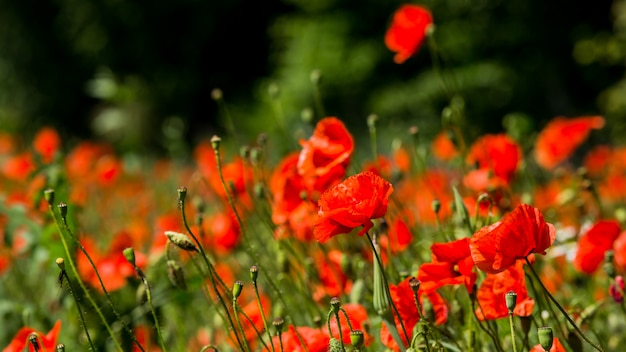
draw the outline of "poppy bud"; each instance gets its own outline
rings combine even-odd
[[[250,270],[250,278],[255,285],[256,285],[258,274],[258,268],[256,265],[252,265],[254,266],[251,266],[249,272]]]
[[[216,152],[219,150],[220,142],[221,144],[221,139],[219,136],[215,135],[210,139],[211,144],[213,148]]]
[[[60,202],[57,206],[62,219],[65,220],[67,215],[68,209],[67,209],[68,207],[66,203],[64,202]]]
[[[216,88],[211,91],[211,98],[216,101],[220,101],[223,97],[223,93],[221,89],[217,88]]]
[[[313,119],[313,114],[314,116],[313,110],[310,108],[306,108],[302,110],[300,116],[301,120],[306,123],[310,123]]]
[[[274,99],[278,98],[280,91],[280,89],[278,85],[274,83],[270,83],[268,87],[268,93],[270,97],[270,98]]]
[[[377,120],[378,120],[378,116],[375,114],[370,114],[367,118],[367,124],[370,129],[370,130],[375,129],[375,125]]]
[[[178,198],[179,202],[184,202],[187,194],[187,188],[183,186],[182,186],[178,188],[177,192],[178,194]]]
[[[233,300],[236,300],[240,295],[242,291],[243,286],[243,282],[239,280],[234,283],[232,291],[233,296]]]
[[[517,293],[513,291],[510,291],[505,294],[505,298],[506,304],[508,311],[509,314],[512,315],[516,305],[517,295]]]
[[[549,327],[542,327],[538,328],[538,333],[539,341],[542,347],[545,351],[549,351],[551,349],[553,342],[553,332],[551,328]]]
[[[363,331],[359,330],[352,330],[350,334],[350,339],[352,346],[356,349],[358,349],[362,347],[364,343],[364,335]]]
[[[187,289],[185,276],[182,268],[176,262],[172,260],[167,260],[167,271],[168,277],[173,285],[183,290]]]
[[[123,254],[127,261],[133,265],[134,266],[136,266],[134,249],[131,247],[129,247],[123,250]]]
[[[169,241],[175,245],[179,248],[186,251],[199,251],[196,247],[186,235],[173,231],[165,231],[165,235],[169,240]]]
[[[435,214],[438,214],[441,208],[441,202],[437,199],[436,199],[432,201],[431,206],[432,209]]]
[[[282,330],[284,323],[284,319],[280,317],[274,319],[272,324],[275,328],[277,332],[278,335],[282,334]]]
[[[56,352],[64,352],[65,350],[65,345],[61,343],[56,345]]]
[[[610,295],[614,301],[615,302],[619,304],[622,304],[624,300],[624,295],[625,283],[623,277],[619,275],[615,277],[614,281],[609,287],[609,291]]]
[[[330,301],[332,313],[336,314],[339,312],[341,305],[340,299],[337,297],[332,297]]]
[[[317,69],[316,69],[311,72],[310,77],[311,82],[316,85],[320,83],[322,76],[321,70]]]
[[[45,190],[44,191],[44,197],[47,202],[50,206],[52,206],[54,202],[55,193],[54,189],[49,188]]]
[[[257,147],[253,147],[255,148],[251,148],[250,153],[250,158],[251,162],[255,165],[258,165],[261,161],[262,154],[262,150],[259,148]]]
[[[32,345],[35,352],[40,351],[40,346],[38,341],[38,337],[36,333],[32,333],[28,336],[28,340],[31,345]]]
[[[329,342],[329,352],[343,352],[345,351],[343,347],[342,346],[341,342],[337,339],[333,337],[332,337]]]
[[[65,266],[64,259],[62,258],[57,258],[55,261],[55,262],[57,265],[62,271],[65,270]]]
[[[389,295],[383,275],[382,271],[383,269],[376,260],[374,266],[373,281],[374,279],[373,288],[373,306],[379,315],[383,317],[389,316],[391,313],[391,299]],[[378,251],[378,245],[374,244],[375,251]]]

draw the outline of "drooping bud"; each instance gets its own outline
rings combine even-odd
[[[539,343],[545,351],[549,351],[551,349],[553,342],[553,332],[551,328],[549,327],[539,327],[538,330]]]
[[[136,265],[134,249],[132,247],[128,247],[123,250],[123,254],[127,261],[135,267]]]
[[[242,291],[243,287],[243,282],[239,280],[234,283],[232,291],[233,296],[233,300],[236,300],[240,295]]]
[[[183,290],[187,289],[186,281],[184,272],[182,267],[179,266],[178,263],[173,260],[167,260],[167,271],[168,277],[173,285]]]
[[[169,240],[169,241],[175,245],[179,248],[186,251],[198,251],[198,250],[192,241],[185,235],[181,233],[173,231],[165,231],[165,235]]]
[[[54,189],[49,188],[45,190],[44,191],[44,197],[48,204],[51,206],[54,204],[55,193]]]
[[[512,315],[516,305],[517,297],[517,293],[513,291],[510,291],[505,294],[505,300],[509,315]]]

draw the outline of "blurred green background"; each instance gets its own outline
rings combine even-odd
[[[555,115],[606,115],[611,138],[618,139],[626,130],[626,0],[598,0],[583,5],[561,0],[432,0],[419,2],[432,10],[436,25],[437,53],[424,46],[417,55],[402,65],[395,64],[383,41],[392,13],[404,2],[369,0],[269,0],[265,1],[139,0],[5,0],[0,2],[0,129],[28,136],[38,127],[48,124],[59,129],[65,138],[95,138],[108,140],[124,151],[184,154],[184,148],[214,133],[224,133],[228,126],[225,110],[210,97],[214,88],[222,89],[227,111],[244,143],[260,132],[295,131],[302,117],[339,116],[357,136],[366,129],[366,117],[373,112],[379,116],[382,125],[404,131],[408,125],[417,125],[428,136],[441,129],[441,112],[452,102],[465,111],[463,121],[457,121],[470,137],[507,128],[536,130]],[[455,86],[454,94],[446,94],[433,70],[433,53],[443,59],[443,77]],[[311,82],[312,71],[321,75],[317,86]],[[315,103],[318,96],[324,108]]]

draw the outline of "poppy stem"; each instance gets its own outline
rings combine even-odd
[[[67,223],[66,218],[62,218],[63,226],[66,232],[78,247],[88,260],[99,282],[103,292],[110,307],[116,316],[117,320],[121,323],[137,347],[143,352],[145,351],[137,339],[135,335],[124,319],[122,319],[121,315],[116,308],[110,295],[104,284],[96,265],[93,261],[91,257],[84,247],[73,233]]]
[[[575,330],[579,335],[581,337],[591,346],[598,351],[602,352],[604,351],[602,347],[596,344],[589,339],[580,329],[565,310],[551,294],[547,289],[534,269],[529,260],[528,257],[524,257],[525,260],[532,273],[535,278],[539,283],[546,294],[559,310],[565,317],[570,324]]]
[[[509,314],[509,323],[510,327],[513,351],[513,352],[517,352],[516,341],[515,329],[514,324],[513,314],[511,311]]]
[[[235,321],[236,321],[239,328],[240,332],[243,337],[244,349],[246,351],[250,351],[250,349],[246,338],[245,337],[245,332],[243,328],[243,326],[239,317],[239,311],[238,307],[237,300],[234,296],[232,302]]]
[[[91,351],[98,351],[94,346],[85,321],[83,313],[78,300],[76,296],[70,280],[65,270],[62,270],[60,276],[60,281],[64,276],[66,283],[67,281],[69,291],[72,297],[76,304],[79,315],[79,319],[80,321],[88,341]]]
[[[152,290],[147,278],[141,269],[134,264],[134,268],[136,272],[141,279],[146,289],[146,293],[147,299],[154,321],[155,329],[157,333],[160,345],[163,352],[167,351],[166,350],[166,346],[162,334],[161,329],[156,311],[153,304],[152,294]]]
[[[61,239],[67,258],[70,268],[75,276],[80,287],[101,320],[116,347],[117,351],[123,351],[121,346],[110,325],[104,316],[98,305],[93,298],[82,281],[75,264],[67,241],[65,237],[66,235],[62,229],[59,220],[54,212],[51,203],[48,207],[50,213],[53,218]],[[61,219],[65,218],[64,211],[59,207],[61,214]],[[65,203],[61,203],[58,205],[65,205]]]
[[[382,262],[370,235],[369,236],[369,232],[365,232],[369,242],[375,255],[377,263],[374,264],[379,266],[387,296],[390,298],[389,302],[400,323],[404,336],[407,342],[411,341],[410,340],[403,321],[401,316],[395,304],[391,298],[388,281],[383,267]],[[392,317],[389,328],[390,332],[395,328],[394,322]],[[402,340],[398,344],[402,349]]]

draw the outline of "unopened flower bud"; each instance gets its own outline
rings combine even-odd
[[[624,301],[624,296],[625,282],[622,276],[618,275],[614,277],[614,281],[609,287],[609,291],[610,295],[614,301],[615,302],[621,305]]]
[[[517,297],[517,293],[513,291],[510,291],[505,294],[505,298],[506,304],[508,311],[509,314],[512,315],[516,305]]]
[[[415,294],[416,293],[418,292],[421,284],[421,281],[414,277],[412,277],[409,281],[409,285]]]
[[[175,245],[179,248],[186,251],[198,251],[198,250],[192,241],[185,235],[181,233],[173,231],[165,231],[165,235],[169,240],[169,241]]]
[[[375,128],[376,123],[378,119],[378,116],[375,114],[370,114],[367,118],[367,124],[370,129],[370,130],[374,128]]]
[[[220,146],[221,140],[220,136],[214,135],[210,140],[212,146],[215,151],[218,151]]]
[[[64,202],[60,202],[57,206],[62,219],[65,220],[67,215],[68,209],[68,205]]]
[[[65,270],[65,266],[64,259],[59,257],[59,258],[56,259],[55,262],[57,265],[62,271]]]
[[[553,332],[551,328],[549,327],[541,327],[539,328],[538,329],[538,335],[540,344],[545,351],[549,351],[551,349],[553,342]]]
[[[32,345],[35,352],[40,351],[40,347],[37,334],[33,332],[34,333],[29,334],[28,336],[28,340],[31,345]]]
[[[332,297],[330,301],[331,306],[331,310],[332,310],[334,314],[337,314],[339,312],[341,305],[340,299],[337,297]]]
[[[178,194],[178,198],[179,202],[184,202],[186,198],[187,192],[187,188],[183,186],[182,186],[177,189]]]
[[[133,265],[134,267],[136,266],[134,249],[132,247],[128,247],[123,250],[123,254],[127,261]]]
[[[351,343],[354,348],[359,349],[363,346],[364,342],[364,334],[362,330],[352,330],[350,334],[350,339]]]
[[[436,199],[432,201],[431,205],[432,209],[435,214],[438,214],[441,208],[441,202],[438,200]]]
[[[258,266],[254,265],[250,267],[250,278],[255,285],[256,285],[256,283],[258,275]]]
[[[211,98],[216,101],[218,101],[222,99],[223,97],[223,93],[221,89],[217,88],[216,88],[211,91]]]
[[[284,323],[284,319],[280,317],[274,319],[272,324],[275,328],[278,334],[281,334],[282,332],[283,327]]]
[[[243,287],[243,282],[239,280],[234,283],[232,291],[233,296],[233,300],[236,300],[240,295],[242,291]]]
[[[51,206],[53,205],[55,196],[55,192],[54,189],[49,188],[45,190],[44,191],[44,197],[48,204]]]
[[[604,271],[605,271],[610,278],[614,278],[616,274],[616,272],[614,262],[614,252],[611,250],[605,252],[603,266]]]
[[[345,351],[343,347],[342,346],[341,342],[337,339],[333,337],[331,337],[329,343],[329,352],[343,352]]]

